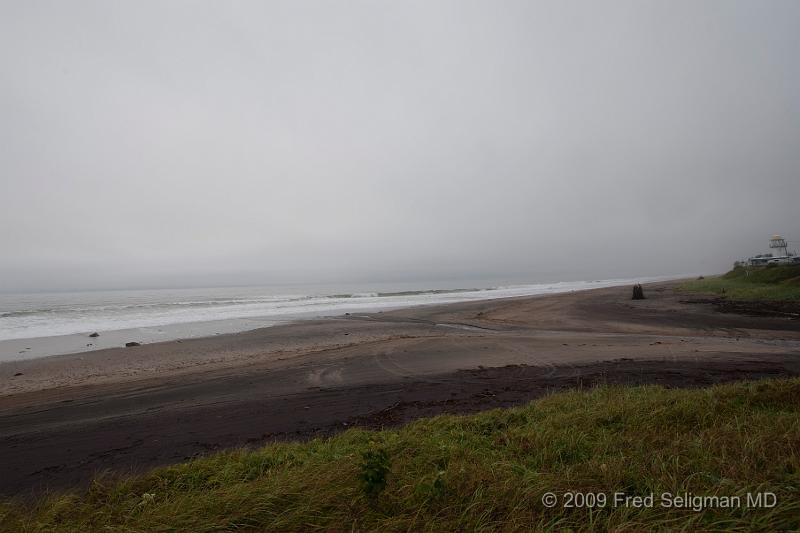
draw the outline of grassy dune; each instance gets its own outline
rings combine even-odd
[[[800,300],[800,266],[780,266],[776,265],[761,267],[737,267],[724,275],[688,282],[680,286],[682,290],[715,294],[732,299],[751,300]]]
[[[414,531],[572,529],[581,530],[784,530],[800,528],[800,379],[735,384],[695,390],[669,390],[658,387],[610,387],[552,395],[520,408],[493,411],[471,416],[444,416],[421,420],[399,429],[375,432],[354,429],[333,438],[302,443],[271,445],[259,450],[223,453],[116,482],[97,480],[86,494],[52,496],[32,504],[6,503],[0,506],[0,527],[12,531],[110,531],[359,530]],[[742,496],[742,506],[732,508],[666,508],[659,504],[662,493],[703,495]],[[563,508],[565,492],[606,493],[607,504],[593,508]],[[655,494],[655,506],[644,508],[612,504],[615,491],[631,496]],[[746,492],[775,492],[778,504],[772,508],[747,508]],[[540,502],[546,492],[558,494],[558,505],[549,509]]]

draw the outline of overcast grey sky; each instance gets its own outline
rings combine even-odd
[[[0,290],[488,277],[553,280],[723,271],[734,259],[767,250],[768,237],[776,232],[800,242],[800,1],[435,1],[55,1],[1,0],[0,15]]]

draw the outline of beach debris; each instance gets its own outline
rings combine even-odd
[[[632,299],[635,300],[641,300],[645,299],[645,298],[641,284],[637,284],[633,286],[633,294]]]
[[[142,506],[146,505],[151,504],[155,501],[155,493],[144,493],[143,492],[141,501],[138,504],[138,506]]]
[[[137,342],[128,342],[124,345],[127,347],[132,347],[141,346],[141,344]]]
[[[95,338],[100,336],[98,332],[94,332],[90,334],[89,337]]]
[[[22,376],[23,374],[22,372],[18,372],[14,374],[14,377]]]

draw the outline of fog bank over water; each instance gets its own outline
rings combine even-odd
[[[0,16],[0,291],[453,279],[532,281],[584,280],[725,271],[735,259],[767,251],[768,236],[780,232],[800,250],[800,60],[800,3],[793,1],[534,2],[522,1],[296,2],[3,2]]]

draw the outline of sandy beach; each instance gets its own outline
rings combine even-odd
[[[554,390],[608,383],[693,387],[734,380],[800,375],[800,321],[786,316],[751,316],[745,308],[725,313],[707,301],[675,290],[676,281],[646,285],[646,301],[630,301],[630,286],[546,296],[461,303],[337,317],[272,327],[248,332],[12,362],[0,364],[0,452],[5,458],[0,477],[0,493],[18,496],[83,484],[98,472],[122,473],[137,471],[230,447],[259,445],[274,440],[325,436],[355,425],[380,427],[445,412],[467,412],[523,403]]]

